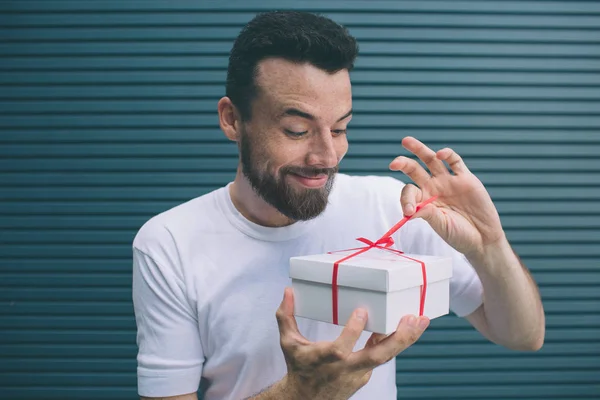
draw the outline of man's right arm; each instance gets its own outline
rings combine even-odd
[[[153,243],[155,235],[146,235],[145,241],[140,240],[141,249],[135,246],[133,250],[133,300],[137,330],[138,356],[137,354],[138,395],[143,398],[156,399],[176,399],[195,400],[200,382],[204,358],[198,330],[198,323],[195,314],[186,298],[185,285],[178,273],[177,262],[169,253],[161,250],[168,248],[168,243],[165,239],[159,244]],[[152,252],[152,258],[148,253]]]

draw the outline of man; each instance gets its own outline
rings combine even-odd
[[[232,48],[225,97],[218,102],[219,124],[226,137],[237,143],[241,159],[233,183],[155,216],[141,228],[134,241],[133,297],[138,328],[138,385],[141,398],[194,399],[201,383],[207,399],[396,399],[395,356],[415,342],[430,323],[425,317],[405,316],[394,334],[387,337],[362,331],[369,316],[361,308],[342,326],[294,317],[288,269],[291,256],[322,253],[335,249],[356,247],[355,237],[377,238],[405,215],[413,215],[417,203],[437,195],[437,200],[414,214],[414,218],[393,237],[404,252],[453,256],[454,275],[451,282],[451,310],[466,319],[489,340],[514,350],[538,350],[544,341],[544,314],[536,285],[507,242],[498,214],[485,188],[452,149],[433,151],[414,138],[403,138],[403,146],[424,161],[430,172],[408,157],[397,157],[389,167],[410,177],[417,185],[407,185],[388,177],[353,177],[338,173],[338,166],[348,149],[347,128],[353,113],[349,74],[357,53],[356,42],[342,27],[323,17],[297,11],[260,14],[243,29]]]

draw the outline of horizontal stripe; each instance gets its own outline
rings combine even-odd
[[[17,245],[22,243],[37,244],[53,244],[68,243],[74,245],[85,244],[94,245],[119,244],[131,242],[136,228],[125,227],[99,230],[92,226],[88,228],[75,227],[63,229],[59,226],[47,225],[49,226],[24,228],[14,227],[1,236],[4,245]],[[557,243],[566,244],[598,244],[599,238],[596,230],[583,228],[579,229],[573,228],[566,229],[560,226],[552,227],[534,228],[518,227],[505,227],[505,231],[510,241],[515,245],[528,244],[540,244],[553,245]],[[550,215],[564,219],[570,218],[570,214],[564,213]],[[529,215],[534,213],[525,209],[520,215]],[[572,206],[575,210],[579,210],[581,206],[577,204]],[[144,218],[149,219],[151,214],[143,214]],[[139,208],[137,204],[132,204],[130,208]],[[12,266],[4,265],[5,271]],[[157,209],[152,215],[160,213]],[[123,215],[136,214],[124,212]],[[111,214],[104,217],[114,218]],[[536,205],[532,205],[531,209],[536,209]],[[503,220],[505,215],[500,214]],[[584,210],[580,214],[586,214]]]
[[[30,157],[9,158],[7,153],[6,158],[0,160],[0,170],[7,174],[42,173],[59,175],[70,172],[99,176],[104,173],[110,174],[118,171],[132,174],[158,172],[165,176],[171,173],[201,173],[214,172],[230,174],[237,165],[237,155],[231,155],[212,158],[200,158],[171,156],[151,157],[106,157],[98,156],[76,157],[71,155],[60,158]],[[478,154],[472,153],[466,156],[462,151],[462,145],[453,143],[432,143],[418,136],[434,149],[450,146],[462,156],[469,169],[477,176],[485,172],[489,176],[506,173],[508,177],[512,177],[514,172],[545,174],[554,177],[557,184],[563,182],[559,177],[565,174],[575,175],[575,173],[596,174],[600,171],[600,158],[579,158],[566,155],[531,158],[526,156],[514,157],[489,157],[484,153],[485,146],[505,146],[501,143],[481,144],[482,151]],[[348,154],[340,164],[340,172],[351,174],[389,174],[389,165],[394,157],[361,156]],[[401,173],[390,174],[403,182],[408,182],[408,178]],[[407,155],[398,143],[398,155]],[[350,146],[353,147],[353,142],[358,135],[353,133]]]
[[[143,224],[152,215],[132,216],[127,215],[119,216],[92,215],[86,216],[56,215],[26,216],[3,216],[0,220],[0,228],[9,229],[13,228],[20,230],[34,228],[69,229],[135,229]],[[503,225],[507,228],[519,228],[523,229],[542,228],[558,228],[563,227],[575,229],[580,228],[600,228],[600,215],[580,216],[581,215],[571,216],[565,221],[557,221],[547,216],[535,216],[509,215],[502,218]],[[54,252],[51,248],[46,250]],[[16,249],[8,249],[9,252]]]
[[[467,29],[431,27],[426,28],[397,26],[358,26],[350,26],[350,33],[361,43],[368,40],[373,41],[455,42],[486,42],[507,43],[511,42],[532,43],[599,43],[598,31],[594,29],[584,30],[576,28],[569,30],[556,30],[524,28],[497,29],[485,27]],[[184,27],[160,26],[151,27],[114,27],[110,28],[94,27],[72,27],[24,29],[17,27],[10,28],[0,27],[0,37],[5,38],[5,42],[16,43],[37,42],[63,42],[126,41],[173,41],[226,40],[233,41],[240,31],[240,26],[194,26]],[[473,9],[478,3],[470,3]],[[593,3],[589,2],[587,7],[593,7]],[[391,6],[396,2],[388,2]],[[586,11],[588,16],[592,11]]]
[[[64,186],[119,186],[123,185],[140,186],[156,185],[158,188],[179,185],[189,186],[201,182],[205,184],[221,184],[229,182],[235,178],[235,172],[199,171],[201,172],[105,172],[95,173],[67,172],[57,173],[39,172],[32,174],[28,172],[6,173],[0,172],[0,181],[7,187],[29,186],[34,185],[38,187]],[[495,185],[541,185],[546,184],[563,186],[600,185],[596,180],[600,176],[598,172],[579,171],[575,174],[558,172],[530,172],[503,171],[499,172],[482,172],[477,175],[484,184]],[[396,176],[403,180],[403,175],[386,172],[378,175],[385,176]],[[230,169],[236,168],[235,163]]]
[[[600,90],[595,87],[547,87],[527,85],[500,86],[432,85],[359,85],[355,83],[353,87],[353,96],[357,99],[468,99],[523,100],[521,99],[596,101],[600,100]],[[132,99],[214,99],[225,94],[224,84],[189,85],[174,84],[162,85],[145,84],[133,85],[117,85],[29,86],[15,86],[5,90],[0,99],[6,100],[31,99]],[[0,121],[1,127],[21,121],[20,126],[29,126],[28,119],[3,117]],[[124,120],[120,124],[131,124],[155,129],[158,125]],[[97,118],[84,126],[95,128],[108,125],[104,121]],[[546,128],[554,129],[560,128],[560,124],[549,126],[546,118],[537,122]],[[216,115],[212,112],[211,127],[217,128]],[[177,121],[171,121],[171,126],[183,126]],[[65,118],[46,118],[50,121],[57,120],[65,120]],[[56,128],[52,122],[46,128]],[[494,124],[489,125],[482,128],[493,128]]]
[[[600,144],[600,138],[595,131],[551,128],[533,129],[451,129],[447,127],[435,129],[419,128],[403,128],[402,130],[386,128],[378,129],[355,127],[352,123],[348,130],[351,149],[354,142],[376,143],[380,141],[392,142],[399,141],[405,136],[415,136],[433,148],[449,145],[454,146],[461,144],[481,145],[479,153],[487,149],[486,145],[523,144],[532,144],[539,148],[548,144],[561,146],[571,144],[587,144],[596,145]],[[176,129],[149,127],[145,129],[106,129],[91,127],[83,132],[77,130],[45,128],[41,129],[18,129],[4,130],[0,136],[0,144],[22,144],[33,145],[37,144],[54,145],[69,143],[90,145],[108,143],[112,145],[125,144],[138,146],[155,143],[168,144],[184,143],[189,144],[220,141],[225,142],[224,134],[217,128],[182,128]],[[44,160],[44,154],[38,154],[35,160],[28,160],[27,164],[39,160],[46,162],[79,162],[90,159],[89,156],[78,158],[74,155],[60,159]],[[202,163],[225,162],[230,165],[235,156],[228,159],[195,159],[194,162]],[[172,158],[160,169],[169,168],[170,162],[177,168],[178,163],[191,161]],[[375,156],[363,163],[362,168],[366,169],[379,158]],[[105,158],[95,158],[89,162],[105,162],[109,164],[115,160]],[[527,158],[527,162],[536,162],[533,157],[538,155],[534,152],[522,156]],[[505,153],[503,158],[512,158],[511,163],[505,163],[507,167],[515,161],[513,153]],[[480,168],[496,161],[488,159],[481,163]],[[122,162],[145,161],[119,157]],[[579,159],[568,159],[568,163],[578,163]],[[586,165],[596,160],[588,158]],[[551,166],[545,161],[545,169]],[[10,156],[10,152],[4,152],[6,157]],[[160,159],[153,159],[152,162],[160,162]],[[1,171],[9,171],[7,166]],[[19,161],[11,159],[10,163]],[[471,157],[479,156],[474,153]]]
[[[387,100],[366,99],[353,101],[352,108],[355,115],[379,113],[395,113],[399,116],[405,114],[438,114],[455,113],[468,116],[475,116],[480,114],[521,115],[519,114],[580,115],[584,116],[600,113],[600,101],[545,101],[541,102],[529,101],[501,101],[492,99],[485,101],[461,100]],[[164,113],[173,113],[175,117],[183,113],[198,114],[216,114],[217,99],[192,100],[121,100],[117,99],[113,101],[103,100],[63,100],[41,101],[31,100],[9,101],[0,101],[0,115],[73,114],[71,115],[100,113],[111,114],[143,114],[151,112]]]
[[[551,383],[588,383],[595,382],[594,371],[579,370],[575,369],[566,371],[530,372],[525,374],[521,371],[516,371],[512,373],[503,372],[471,372],[471,379],[476,379],[479,384],[493,383],[518,384],[526,382],[534,384]],[[36,373],[36,384],[57,386],[62,385],[72,385],[76,387],[101,385],[102,381],[110,380],[111,384],[115,386],[127,385],[131,380],[135,379],[135,372],[117,374],[113,373],[85,373],[75,372],[71,374],[72,378],[64,374],[48,372]],[[434,373],[430,374],[422,373],[403,372],[398,374],[398,384],[402,386],[405,382],[414,385],[422,384],[426,385],[469,384],[468,377],[463,373],[448,372],[444,374]],[[0,375],[0,381],[5,380],[13,386],[21,386],[28,387],[31,382],[31,375],[24,373],[9,373]]]
[[[567,72],[571,71],[596,72],[600,65],[600,58],[529,57],[525,55],[512,57],[493,55],[479,56],[452,55],[448,56],[414,55],[404,54],[400,57],[392,55],[384,56],[361,54],[356,61],[356,69],[388,70],[445,71],[451,70],[476,71],[495,71],[499,72],[520,71],[540,72],[547,71]],[[210,70],[227,68],[227,55],[191,55],[149,56],[133,55],[94,57],[90,56],[66,57],[30,54],[25,57],[4,57],[0,69],[14,72],[33,71],[59,71],[64,70],[76,72],[81,71],[153,71]],[[153,32],[158,28],[152,27]]]
[[[124,215],[129,216],[139,215],[149,217],[178,205],[179,201],[148,201],[143,203],[131,201],[59,201],[55,202],[47,201],[42,202],[27,200],[12,202],[0,201],[0,215],[5,216],[46,215],[71,215],[78,216],[93,215],[116,216]],[[496,207],[501,215],[556,215],[565,216],[582,214],[587,215],[600,213],[600,203],[596,201],[580,201],[567,205],[561,202],[552,202],[516,201],[504,200],[495,202]],[[84,229],[72,228],[75,230],[61,233],[70,239],[75,239],[77,235],[95,234],[92,240],[95,242],[105,236],[117,234],[122,231],[116,227],[113,231],[88,232]],[[555,231],[546,230],[535,232],[537,238],[539,234],[546,240],[558,240],[556,235],[565,231],[560,227]],[[511,231],[512,235],[520,235],[519,228]],[[568,236],[581,234],[576,231],[570,231]],[[523,238],[530,236],[532,232],[523,232]],[[42,237],[47,233],[39,232]],[[36,235],[32,230],[27,232]],[[570,240],[566,236],[563,240]],[[584,240],[580,236],[577,240]],[[18,231],[12,233],[19,235]],[[51,235],[60,233],[56,232]]]
[[[351,79],[354,84],[363,85],[373,84],[422,85],[448,84],[455,85],[462,84],[469,86],[481,84],[500,85],[528,85],[535,86],[539,85],[556,86],[600,86],[600,78],[596,72],[579,72],[575,73],[565,72],[534,72],[448,71],[441,75],[438,71],[421,72],[417,71],[397,71],[357,70],[352,72]],[[90,72],[86,71],[78,72],[69,71],[45,72],[34,71],[28,72],[4,72],[0,78],[0,84],[11,86],[30,85],[48,85],[57,86],[61,85],[110,84],[114,85],[122,83],[126,85],[139,84],[159,85],[170,84],[187,84],[191,85],[225,83],[227,71],[221,70],[215,71],[106,71]],[[194,106],[196,111],[203,111],[207,110],[216,111],[214,100],[199,102],[186,102],[187,107]],[[359,105],[358,110],[365,109]],[[8,109],[3,112],[16,111]]]
[[[222,185],[205,185],[198,183],[192,187],[172,186],[168,190],[155,187],[132,187],[128,186],[122,187],[111,186],[102,188],[81,186],[77,187],[61,187],[51,190],[44,188],[21,187],[14,189],[0,187],[0,199],[7,200],[37,200],[52,201],[63,200],[67,201],[78,200],[90,200],[94,201],[103,200],[118,201],[122,200],[135,201],[174,201],[183,202],[217,189]],[[549,185],[533,187],[524,186],[504,186],[498,187],[488,187],[488,191],[494,200],[498,200],[551,201],[563,200],[569,202],[580,200],[591,201],[600,200],[600,187],[592,187],[588,184],[577,187],[570,187],[574,190],[562,190],[556,185]]]
[[[115,274],[105,273],[100,274],[87,272],[63,274],[46,272],[37,274],[34,282],[30,277],[17,273],[6,273],[2,272],[0,275],[0,287],[14,289],[29,289],[59,287],[78,287],[100,288],[131,287],[131,275],[124,273]],[[534,272],[536,281],[542,285],[555,285],[561,283],[567,285],[576,285],[580,283],[584,286],[600,285],[600,271],[584,272],[577,272],[573,271],[567,272],[554,271],[552,272]],[[100,245],[98,247],[102,248],[104,246]],[[514,247],[523,247],[524,245]]]
[[[166,4],[157,0],[147,0],[142,5],[112,0],[108,0],[98,3],[84,3],[73,0],[61,0],[50,3],[40,0],[30,0],[7,8],[0,8],[2,12],[20,13],[25,12],[66,12],[70,13],[85,12],[100,13],[109,11],[124,12],[172,12],[180,10],[191,11],[217,10],[224,13],[244,9],[251,9],[256,11],[267,10],[282,6],[287,8],[312,10],[319,12],[326,10],[337,10],[341,8],[346,12],[358,11],[363,12],[371,12],[375,10],[380,10],[406,12],[414,11],[435,12],[456,12],[465,13],[482,12],[527,14],[534,13],[568,15],[572,13],[600,13],[600,7],[592,2],[581,1],[557,2],[518,1],[492,2],[455,1],[450,4],[443,1],[385,1],[377,0],[368,2],[332,0],[326,3],[300,3],[289,0],[232,0],[228,2],[228,7],[223,7],[217,3],[209,2],[199,2],[192,0],[180,0]]]
[[[537,44],[515,43],[508,44],[496,43],[435,43],[363,42],[360,46],[360,53],[367,55],[409,54],[414,55],[428,54],[433,55],[462,55],[525,56],[529,57],[542,56],[577,56],[585,58],[600,58],[600,52],[598,46],[594,44]],[[196,42],[188,42],[178,41],[167,44],[140,42],[129,43],[122,41],[106,43],[100,42],[76,43],[42,43],[32,42],[25,45],[17,43],[0,43],[0,51],[5,57],[30,55],[57,55],[66,56],[89,55],[159,55],[164,54],[183,55],[187,54],[194,55],[205,54],[209,55],[228,54],[231,47],[231,41],[216,41],[205,40]],[[381,18],[386,20],[387,16],[374,16],[364,15],[360,19]],[[210,18],[209,14],[197,17],[197,23],[202,23],[202,18]],[[600,16],[593,19],[600,27]]]
[[[54,302],[48,301],[20,301],[12,303],[5,307],[0,307],[0,315],[18,317],[20,321],[27,318],[45,317],[49,315],[53,317],[66,316],[88,318],[92,316],[103,316],[132,318],[133,309],[131,303],[119,301],[104,301],[92,302],[86,301],[72,302],[58,301]],[[544,300],[545,314],[551,316],[569,314],[578,315],[587,314],[592,315],[600,310],[600,299],[591,300]],[[600,329],[591,328],[574,331],[556,328],[547,332],[546,341],[551,342],[578,340],[593,340],[600,335]],[[433,337],[429,336],[426,340],[432,340],[446,342],[452,341],[469,342],[473,340],[485,340],[478,336],[474,336],[475,331],[447,331],[442,327],[443,332]],[[596,282],[600,279],[595,275],[573,273],[573,279],[578,278],[583,279],[587,276],[593,276]],[[93,274],[82,274],[82,286],[87,285]],[[16,327],[12,321],[5,323],[5,327]],[[66,279],[65,284],[72,280]],[[536,277],[542,274],[536,273]],[[434,326],[432,329],[439,329]]]
[[[502,14],[486,13],[469,13],[417,12],[412,13],[400,10],[392,13],[390,9],[376,10],[369,12],[341,12],[336,9],[320,11],[338,23],[349,26],[416,26],[459,27],[463,28],[478,27],[512,28],[597,29],[600,22],[600,14],[581,6],[579,14],[546,15],[542,12],[530,15],[514,12]],[[251,11],[224,10],[220,7],[218,11],[200,10],[194,11],[187,9],[183,11],[174,10],[167,12],[163,10],[156,12],[145,12],[139,9],[134,12],[111,11],[105,12],[92,11],[86,12],[69,11],[61,13],[46,13],[42,12],[22,13],[20,18],[5,18],[4,26],[25,28],[60,26],[101,26],[105,27],[118,26],[214,26],[233,25],[241,27],[256,15],[259,10],[255,9]],[[279,2],[276,7],[282,7]]]
[[[88,259],[82,260],[70,258],[66,255],[58,258],[38,258],[34,257],[24,258],[16,258],[2,257],[3,271],[7,273],[20,273],[30,274],[46,273],[50,271],[57,273],[81,273],[83,268],[88,273],[110,273],[131,274],[131,256],[106,258],[100,260],[96,259]],[[568,267],[569,272],[594,272],[598,270],[597,262],[590,258],[575,258],[564,256],[530,256],[522,258],[534,273],[547,271],[552,272],[563,272]],[[569,293],[575,294],[574,299],[579,292],[572,287],[567,287],[561,291],[557,291],[553,288],[547,288],[548,292],[565,299],[569,299]],[[89,299],[84,296],[85,301],[114,301],[112,298]],[[600,294],[595,297],[589,296],[584,298],[600,298]],[[12,301],[9,296],[5,298],[8,302]],[[564,236],[568,236],[570,232],[566,231]],[[124,300],[130,302],[130,297]]]
[[[131,285],[125,285],[121,287],[95,287],[81,288],[64,285],[58,288],[34,288],[30,287],[20,288],[2,287],[0,294],[0,300],[9,305],[13,302],[26,301],[79,301],[83,298],[87,301],[131,301]],[[543,299],[554,300],[573,300],[577,301],[596,300],[600,299],[600,285],[588,285],[580,281],[575,284],[569,284],[559,281],[565,275],[556,277],[550,285],[543,282],[539,282]],[[591,326],[596,327],[599,316],[591,316],[571,315],[571,322],[585,323],[591,320],[596,320]],[[128,273],[132,270],[131,258],[122,257],[119,270]],[[85,268],[87,262],[80,262],[80,268]],[[562,265],[566,268],[571,264],[567,262]],[[571,328],[567,324],[562,327]],[[536,273],[536,282],[538,278]]]
[[[89,156],[104,157],[124,156],[129,157],[198,157],[237,156],[238,150],[235,144],[224,140],[215,131],[215,137],[218,141],[167,144],[163,143],[145,143],[141,142],[136,144],[107,143],[83,144],[59,143],[50,143],[42,145],[32,144],[2,144],[2,152],[5,157],[85,157]],[[527,157],[531,158],[568,156],[573,157],[597,157],[597,146],[591,146],[587,144],[553,143],[546,144],[526,143],[509,143],[496,146],[482,146],[478,144],[464,143],[453,147],[457,152],[465,157],[475,156],[518,157]],[[399,135],[396,139],[385,144],[367,142],[354,145],[350,144],[349,155],[356,156],[391,157],[410,154],[400,146],[403,135]],[[235,169],[235,163],[231,163],[231,171]],[[399,146],[389,146],[392,142]]]

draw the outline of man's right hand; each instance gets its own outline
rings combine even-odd
[[[339,337],[333,342],[311,342],[300,334],[294,315],[293,290],[286,287],[283,300],[276,314],[280,332],[281,346],[286,360],[288,371],[283,383],[287,393],[291,398],[322,400],[345,400],[349,398],[369,381],[373,369],[391,360],[418,340],[429,324],[429,320],[425,317],[405,316],[400,322],[396,331],[388,336],[373,333],[362,350],[353,353],[354,347],[365,327],[367,316],[365,310],[355,310]]]

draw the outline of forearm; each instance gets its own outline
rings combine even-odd
[[[478,273],[483,285],[485,298],[483,307],[487,332],[495,342],[512,349],[521,350],[538,350],[543,344],[545,332],[545,319],[543,307],[537,286],[530,274],[512,249],[507,240],[503,240],[497,245],[488,247],[484,253],[467,257]]]

